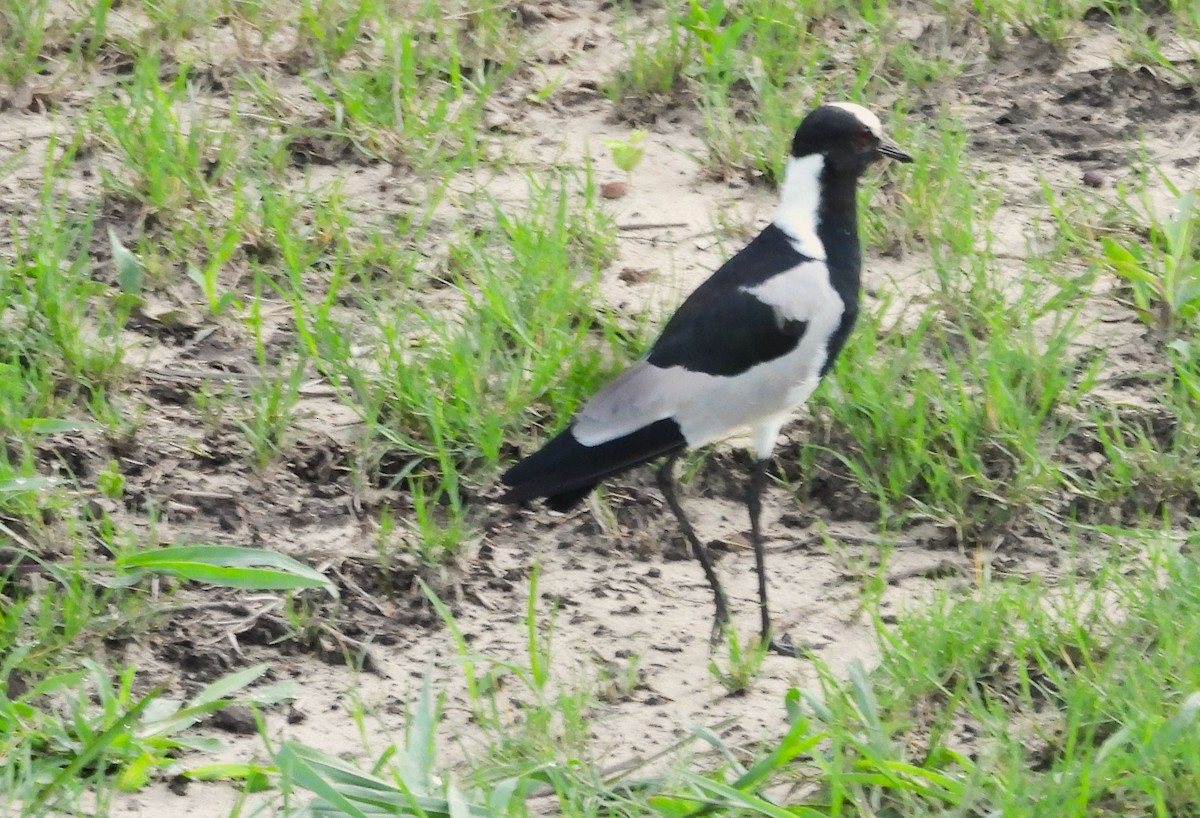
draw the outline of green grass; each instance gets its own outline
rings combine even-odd
[[[451,783],[428,778],[436,751],[436,722],[442,718],[427,675],[406,738],[367,770],[301,746],[281,746],[270,774],[316,794],[326,804],[342,796],[359,805],[377,799],[446,816],[455,797],[497,815],[523,815],[523,801],[554,795],[565,813],[587,815],[600,808],[624,815],[684,816],[703,806],[705,813],[820,816],[872,814],[938,815],[981,814],[1040,815],[1048,803],[1064,815],[1188,814],[1198,794],[1200,681],[1193,658],[1200,645],[1194,623],[1200,607],[1195,557],[1162,539],[1137,558],[1145,570],[1130,573],[1127,553],[1119,552],[1091,578],[1049,589],[1039,583],[987,585],[965,596],[943,597],[881,632],[883,664],[870,676],[856,663],[843,680],[818,663],[819,688],[791,691],[779,707],[789,727],[750,753],[729,746],[711,729],[699,724],[673,750],[709,748],[715,760],[702,774],[679,768],[650,775],[640,768],[609,774],[565,759],[588,758],[585,713],[598,705],[569,690],[550,697],[553,644],[530,606],[530,653],[518,661],[475,656],[459,641],[463,668],[486,739]],[[1129,531],[1090,531],[1080,537],[1125,536]],[[511,681],[504,689],[496,685],[497,672]],[[522,702],[517,711],[505,706],[515,697]]]
[[[1054,591],[1048,600],[1042,587],[1000,588],[969,599],[936,605],[926,613],[908,618],[890,636],[882,673],[907,680],[902,689],[892,689],[886,708],[894,714],[910,713],[936,725],[922,751],[928,759],[952,748],[954,722],[975,724],[980,768],[971,771],[974,808],[1013,814],[1037,814],[1036,804],[1052,803],[1066,815],[1184,814],[1195,805],[1200,746],[1195,739],[1197,675],[1189,656],[1198,636],[1189,621],[1199,603],[1194,556],[1168,543],[1141,556],[1154,570],[1130,573],[1116,562],[1100,571],[1088,584]],[[1000,634],[993,622],[1010,621],[1016,627]]]
[[[318,797],[332,814],[369,814],[372,802],[423,814],[692,815],[1189,815],[1200,798],[1195,696],[1200,614],[1194,535],[1200,478],[1199,214],[1183,168],[1141,168],[1109,190],[1074,188],[1051,176],[1033,191],[998,174],[961,111],[985,78],[1062,58],[1089,33],[1111,26],[1123,48],[1115,72],[1144,66],[1166,82],[1197,87],[1195,59],[1177,56],[1200,31],[1195,3],[933,2],[915,29],[909,4],[847,0],[635,3],[613,6],[613,39],[552,41],[526,5],[500,0],[287,0],[83,0],[65,5],[33,0],[0,9],[0,100],[0,185],[13,196],[0,227],[0,719],[0,811],[107,813],[115,797],[187,769],[194,778],[229,780],[289,811]],[[594,44],[606,68],[585,80],[606,98],[604,111],[666,144],[679,129],[701,135],[696,178],[775,184],[797,116],[818,99],[865,101],[917,161],[872,173],[862,190],[862,230],[873,272],[873,293],[832,380],[813,399],[796,444],[778,458],[799,509],[854,517],[876,529],[886,551],[919,521],[949,532],[960,550],[979,555],[1031,535],[1046,539],[1067,566],[1045,581],[999,581],[988,574],[883,623],[881,570],[863,568],[863,609],[877,616],[881,666],[838,676],[817,662],[819,686],[779,701],[779,733],[758,745],[729,746],[715,724],[697,725],[650,768],[605,771],[591,730],[639,686],[646,664],[637,655],[570,669],[531,581],[522,656],[477,656],[439,599],[458,659],[428,675],[397,739],[344,760],[287,741],[244,763],[210,766],[195,720],[234,700],[270,708],[288,691],[259,685],[254,666],[196,692],[129,665],[114,646],[160,626],[160,610],[199,582],[283,593],[296,632],[325,629],[326,579],[262,552],[164,550],[161,502],[142,480],[164,425],[188,427],[167,454],[276,486],[314,426],[313,394],[357,419],[339,438],[335,475],[318,488],[342,493],[371,530],[385,590],[397,565],[450,576],[488,530],[482,498],[505,463],[542,443],[598,385],[642,353],[658,320],[607,304],[599,277],[637,254],[604,201],[590,160],[561,163],[555,133],[519,134],[526,109],[573,121],[569,66],[589,65]],[[449,727],[441,688],[464,687],[475,733],[450,771],[436,747]],[[753,690],[767,660],[733,640],[708,673],[733,694]],[[149,349],[209,376],[173,392],[169,418],[144,376]],[[1114,310],[1146,325],[1126,373],[1112,377],[1104,318]],[[630,175],[642,137],[635,131],[600,148]],[[54,129],[52,137],[9,138],[29,120]],[[1012,208],[1031,221],[1030,239],[1013,243]],[[517,136],[490,129],[496,109],[510,111]],[[1164,186],[1181,206],[1176,215],[1151,204]],[[512,145],[541,137],[534,162]],[[348,715],[364,726],[378,715],[364,704]],[[840,490],[856,508],[821,505]]]

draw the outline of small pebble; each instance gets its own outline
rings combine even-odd
[[[243,735],[249,735],[257,732],[257,724],[253,712],[249,707],[234,704],[215,711],[211,719],[211,725],[215,728],[227,732]]]
[[[623,181],[613,181],[604,183],[601,187],[600,193],[603,198],[608,199],[617,199],[625,196],[628,188],[627,183]]]
[[[653,275],[653,270],[645,268],[624,267],[618,275],[621,281],[630,284],[635,284],[643,282],[649,279]]]

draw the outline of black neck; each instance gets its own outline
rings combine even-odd
[[[828,269],[832,285],[847,305],[857,304],[861,269],[861,252],[858,233],[856,195],[858,175],[838,171],[827,164],[821,171],[821,196],[818,211],[817,234],[825,250]]]

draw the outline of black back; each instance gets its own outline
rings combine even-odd
[[[811,259],[796,250],[784,232],[771,223],[756,238],[719,268],[713,275],[688,297],[669,321],[648,355],[650,364],[661,367],[680,366],[690,371],[729,377],[742,373],[754,366],[787,354],[797,346],[807,326],[799,321],[778,321],[773,308],[741,289],[754,287]]]

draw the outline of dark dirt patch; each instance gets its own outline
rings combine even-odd
[[[290,137],[286,140],[286,150],[293,166],[320,165],[332,166],[346,164],[363,166],[372,164],[377,160],[368,154],[351,138],[341,134],[324,132],[300,133]]]
[[[986,73],[967,79],[964,89],[989,123],[972,131],[972,145],[979,151],[1007,158],[1030,150],[1040,157],[1085,164],[1088,168],[1111,170],[1130,166],[1139,158],[1139,141],[1146,132],[1167,143],[1184,137],[1191,128],[1188,115],[1200,112],[1200,98],[1195,85],[1148,66],[1132,67],[1109,66],[1085,69],[1058,55],[1046,65],[1046,73],[1028,70],[1029,55],[1018,51]]]

